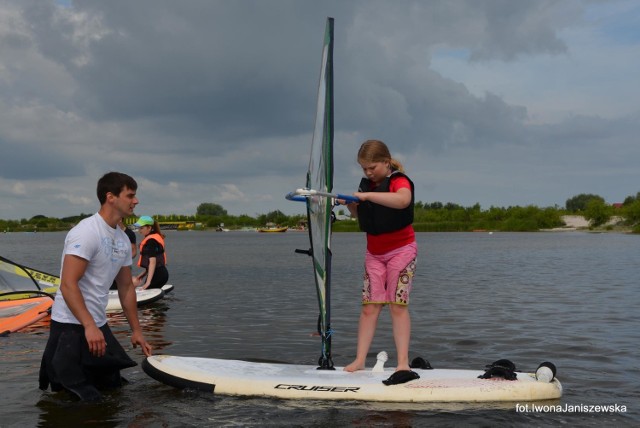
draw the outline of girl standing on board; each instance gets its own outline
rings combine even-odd
[[[402,383],[419,377],[416,373],[410,370],[408,358],[410,337],[410,318],[408,308],[409,296],[416,265],[417,249],[413,227],[414,193],[414,186],[411,180],[404,174],[402,165],[392,157],[386,145],[379,140],[368,140],[360,147],[357,159],[365,175],[360,184],[359,191],[354,194],[361,202],[346,205],[352,215],[358,218],[361,230],[367,233],[367,244],[361,314],[359,319],[357,352],[355,360],[343,369],[352,372],[365,369],[365,362],[383,306],[389,305],[397,354],[397,363],[396,372],[383,383],[388,385]]]
[[[143,235],[143,239],[140,245],[140,256],[138,262],[138,266],[144,269],[142,273],[134,277],[134,284],[137,286],[142,286],[142,289],[153,288],[160,288],[167,283],[169,276],[166,266],[166,258],[164,236],[160,231],[158,223],[150,216],[141,216],[134,225],[139,228],[139,232]]]

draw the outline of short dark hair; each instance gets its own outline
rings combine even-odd
[[[100,203],[102,206],[106,201],[106,197],[109,192],[115,195],[119,195],[125,187],[132,190],[137,190],[137,182],[130,176],[126,174],[118,172],[109,172],[102,176],[97,183],[97,196]]]

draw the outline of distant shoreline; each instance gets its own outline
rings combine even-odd
[[[561,232],[582,231],[598,233],[606,232],[617,233],[634,233],[633,227],[624,224],[624,219],[619,216],[613,216],[604,224],[597,227],[591,226],[591,222],[581,215],[563,215],[559,218],[565,225],[552,228],[543,228],[526,230],[528,232]],[[525,230],[508,230],[488,227],[470,229],[471,222],[456,222],[456,227],[452,228],[441,227],[435,228],[425,228],[424,225],[431,225],[431,223],[426,223],[420,222],[414,223],[414,228],[417,233],[422,232],[491,232],[517,232]],[[73,225],[67,225],[67,227],[58,227],[50,229],[34,226],[30,227],[24,226],[14,229],[6,229],[1,232],[8,233],[25,233],[32,234],[38,232],[42,233],[51,232],[66,232],[71,229]],[[354,232],[360,232],[356,222],[344,220],[335,223],[333,233]],[[182,231],[190,230],[207,231],[219,231],[219,227],[211,227],[200,225],[200,227],[191,229],[184,228]],[[246,231],[247,227],[239,229],[229,227],[226,231]],[[181,231],[180,227],[171,231]],[[434,222],[439,227],[442,223]],[[258,228],[250,228],[254,231]]]
[[[598,228],[592,229],[590,225],[590,221],[583,216],[577,215],[565,215],[560,217],[566,226],[549,229],[539,229],[543,232],[555,232],[578,231],[617,232],[628,233],[632,232],[631,228],[626,227],[622,228],[616,225],[622,220],[620,217],[613,217],[606,223]]]

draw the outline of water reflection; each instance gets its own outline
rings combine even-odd
[[[173,342],[165,339],[165,326],[167,319],[167,312],[170,308],[169,304],[163,301],[159,301],[152,305],[138,309],[138,318],[146,340],[153,348],[153,352],[157,353],[167,347],[172,345]],[[108,315],[108,323],[114,334],[123,346],[129,342],[130,328],[124,313],[114,313]]]
[[[167,317],[166,313],[170,308],[170,304],[163,301],[159,301],[138,310],[138,316],[140,324],[146,339],[153,347],[155,351],[161,350],[173,344],[173,342],[166,339],[164,334],[166,321]],[[114,334],[119,340],[123,346],[129,342],[130,327],[123,312],[107,313],[107,321]],[[51,318],[48,316],[29,326],[20,330],[19,334],[48,334],[50,328]]]

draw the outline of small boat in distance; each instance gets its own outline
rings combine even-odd
[[[267,226],[263,228],[258,228],[257,231],[263,233],[280,233],[288,231],[288,227],[282,227],[272,224],[267,224]]]
[[[215,231],[218,232],[227,232],[231,231],[229,229],[224,227],[224,223],[220,223],[216,228]]]

